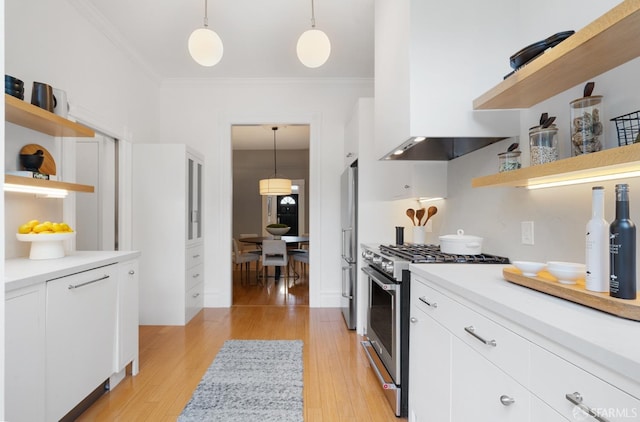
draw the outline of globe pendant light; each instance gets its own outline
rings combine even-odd
[[[297,44],[297,55],[302,64],[310,68],[316,68],[322,66],[329,58],[331,50],[331,44],[327,35],[322,31],[315,28],[315,23],[314,0],[311,1],[312,9],[312,29],[305,31],[299,38]]]
[[[273,177],[266,179],[259,180],[259,189],[260,195],[266,196],[269,195],[287,195],[291,194],[291,186],[292,184],[290,179],[278,178],[277,173],[276,148],[276,132],[279,127],[272,127],[274,138],[274,173]]]
[[[222,41],[215,31],[208,29],[207,4],[207,0],[205,0],[205,5],[204,28],[200,28],[193,31],[188,40],[188,49],[191,56],[197,63],[203,66],[210,67],[216,65],[221,59],[223,55],[223,46]]]

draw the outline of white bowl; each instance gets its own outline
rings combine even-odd
[[[64,241],[71,239],[77,234],[74,232],[63,232],[65,233],[37,234],[22,234],[16,233],[16,238],[20,241],[31,242],[29,258],[33,260],[61,258],[65,256]]]
[[[526,261],[513,261],[512,264],[522,272],[524,276],[528,276],[533,277],[537,276],[538,273],[544,269],[546,265],[545,263]]]
[[[287,233],[290,229],[290,227],[282,227],[284,228],[276,227],[266,227],[265,230],[274,236],[275,239],[280,239],[281,235],[283,235]]]
[[[564,284],[574,284],[580,279],[584,279],[586,276],[586,269],[584,264],[566,263],[560,263],[563,265],[557,266],[551,267],[547,264],[547,271],[561,283]],[[565,264],[573,264],[571,265],[564,265]]]

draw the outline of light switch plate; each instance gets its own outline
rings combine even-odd
[[[534,245],[534,221],[522,221],[521,224],[521,243],[525,245]]]

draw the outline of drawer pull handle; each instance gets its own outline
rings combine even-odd
[[[135,271],[133,270],[131,270],[127,273],[130,275],[134,275],[135,273]]]
[[[501,395],[500,398],[500,402],[505,406],[509,406],[515,403],[515,399],[507,395]]]
[[[410,320],[411,323],[417,323],[418,321],[418,319],[414,317],[411,317]]]
[[[105,274],[103,277],[89,281],[73,285],[70,284],[68,287],[69,290],[79,288],[90,284],[95,283],[102,280],[108,279],[110,276]]]
[[[477,334],[475,333],[475,329],[473,326],[469,326],[464,328],[464,330],[480,341],[487,346],[496,347],[497,345],[496,341],[492,339],[493,340],[486,340]]]
[[[193,275],[192,278],[197,278],[201,275],[198,273],[197,273]]]
[[[566,399],[576,406],[582,411],[591,416],[596,420],[602,422],[610,422],[608,419],[600,415],[595,411],[587,406],[588,405],[583,404],[583,398],[579,392],[573,392],[575,393],[565,395]]]
[[[200,294],[201,293],[196,293],[192,295],[193,298],[197,298]]]
[[[193,255],[192,258],[195,259],[199,258],[200,256],[200,254],[195,254],[197,255]]]
[[[437,302],[430,302],[423,296],[424,297],[419,297],[419,300],[424,303],[428,306],[433,308],[437,308],[438,307]]]

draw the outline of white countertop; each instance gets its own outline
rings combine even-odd
[[[632,380],[640,380],[640,322],[630,320],[618,317],[511,283],[503,278],[502,269],[511,265],[443,264],[410,264],[410,270],[427,279],[434,284],[465,299],[528,329]]]
[[[33,260],[26,258],[20,258],[5,260],[5,292],[25,287],[60,277],[94,268],[128,260],[136,258],[140,255],[140,251],[76,251],[62,258],[41,260]]]

